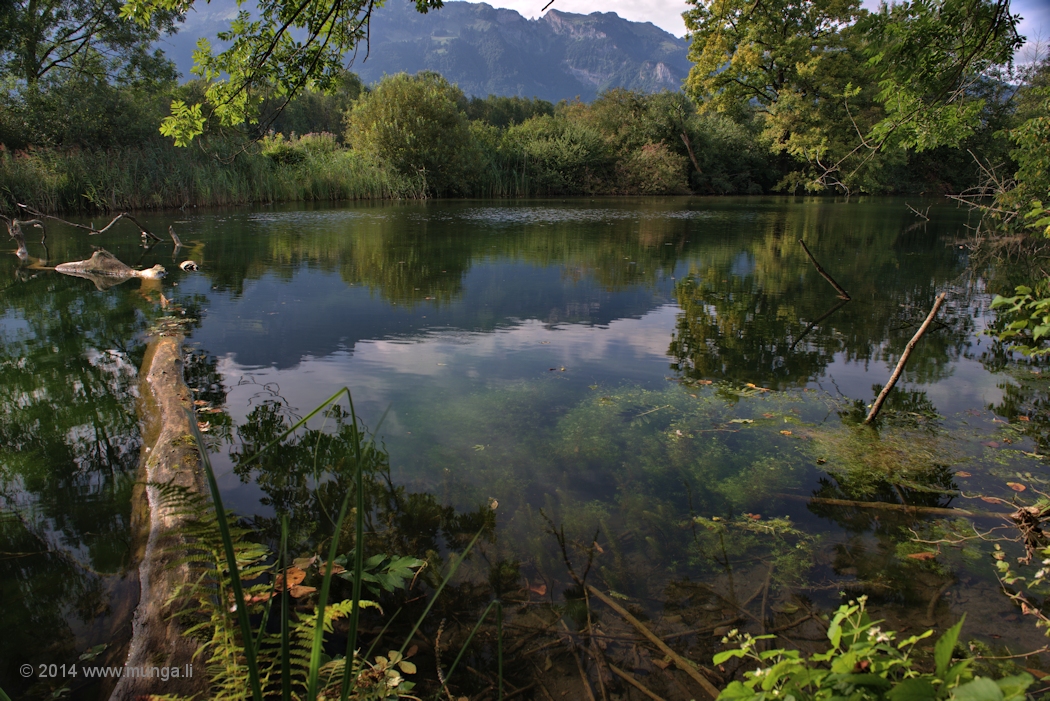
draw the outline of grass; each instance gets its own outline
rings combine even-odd
[[[230,159],[220,159],[199,149],[178,149],[164,142],[138,146],[97,150],[32,150],[14,153],[0,149],[0,211],[13,214],[17,202],[45,212],[83,213],[213,206],[231,206],[277,202],[329,201],[376,199],[421,198],[425,194],[421,184],[393,173],[351,151],[309,145],[299,148],[294,159],[275,157],[256,145]]]
[[[474,547],[484,530],[484,525],[473,537],[448,570],[397,652],[391,652],[389,658],[377,658],[382,665],[371,665],[368,661],[371,651],[362,659],[357,654],[359,615],[363,603],[365,501],[363,440],[349,390],[344,387],[243,463],[251,464],[346,394],[349,405],[353,436],[355,499],[353,514],[356,539],[354,551],[352,597],[350,601],[350,623],[339,686],[339,698],[344,701],[352,696],[359,697],[357,681],[365,674],[387,663],[410,674],[415,665],[405,664],[402,655],[445,587]],[[233,596],[240,635],[240,647],[236,656],[243,657],[251,698],[255,701],[262,701],[269,675],[258,659],[271,606],[265,607],[257,634],[253,629],[246,600],[241,574],[245,556],[238,557],[228,518],[217,517],[226,513],[202,435],[196,429],[196,418],[190,410],[190,421],[193,426],[209,488]],[[306,675],[306,698],[317,698],[319,693],[329,691],[334,674],[322,683],[321,672],[331,664],[324,660],[323,646],[327,620],[325,615],[342,526],[348,514],[352,493],[348,490],[343,499],[334,527],[316,608]],[[282,701],[292,699],[292,660],[296,657],[286,591],[281,591],[280,672]],[[281,526],[281,541],[269,597],[275,594],[278,573],[288,572],[288,517],[283,516]],[[502,606],[498,600],[489,605],[474,632],[493,607],[497,607],[499,674],[499,694],[502,699]],[[401,697],[399,690],[392,686],[376,698]],[[457,664],[470,641],[469,637],[456,659]],[[361,660],[361,667],[354,666],[354,660]]]

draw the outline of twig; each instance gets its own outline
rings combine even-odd
[[[665,701],[664,699],[651,691],[637,680],[634,676],[610,663],[608,663],[610,670],[615,674],[623,679],[647,696],[655,701]]]
[[[983,517],[1006,517],[1010,514],[1002,512],[977,511],[958,508],[950,508],[918,506],[875,501],[871,502],[819,497],[810,497],[803,495],[781,493],[776,496],[781,498],[807,502],[811,504],[899,511],[915,515],[928,515],[961,516],[976,518]]]
[[[586,585],[588,590],[601,601],[611,608],[659,648],[662,652],[673,660],[678,668],[690,675],[714,700],[720,693],[718,689],[699,673],[697,665],[683,658],[625,609],[592,585]]]
[[[924,625],[933,625],[935,621],[934,617],[934,613],[937,604],[942,596],[956,583],[954,579],[950,579],[940,587],[931,599],[927,607],[926,614],[924,621]]]
[[[839,294],[840,298],[847,301],[851,300],[850,295],[825,271],[812,254],[802,239],[797,239],[815,267],[818,273],[834,287]]]
[[[573,659],[576,663],[583,686],[589,701],[596,701],[588,679],[582,664],[576,650],[575,642],[571,640],[571,632],[569,641]],[[562,619],[560,622],[565,631],[570,632],[567,626]]]
[[[771,580],[771,576],[774,568],[774,564],[772,561],[768,570],[763,588],[762,600],[760,612],[760,620],[761,632],[763,635],[767,632],[766,625],[766,609],[768,600],[768,596]]]
[[[1046,646],[1030,652],[1004,656],[993,656],[975,655],[974,659],[999,660],[1025,658],[1050,651],[1050,646]]]
[[[917,343],[925,333],[942,305],[946,299],[947,293],[941,293],[937,298],[930,312],[917,332],[908,343],[896,367],[889,380],[880,393],[864,422],[867,426],[875,419],[889,393],[897,382],[912,351]]]

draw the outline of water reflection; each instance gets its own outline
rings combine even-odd
[[[958,437],[963,411],[988,408],[1039,433],[1023,434],[1045,446],[1045,393],[1029,370],[1007,378],[1001,357],[974,337],[983,324],[984,291],[964,276],[966,260],[950,241],[961,225],[948,210],[916,229],[902,203],[753,200],[595,201],[568,202],[383,204],[334,209],[181,215],[171,221],[201,272],[172,270],[163,291],[200,319],[189,340],[188,379],[209,429],[227,502],[273,537],[276,516],[291,513],[303,543],[323,537],[316,529],[346,486],[346,474],[315,475],[310,442],[290,442],[261,464],[243,467],[240,460],[345,384],[367,425],[383,417],[384,460],[372,510],[418,540],[391,540],[388,548],[422,555],[448,547],[474,521],[457,519],[496,499],[498,527],[474,575],[500,591],[528,589],[541,580],[557,595],[574,585],[550,536],[548,519],[585,545],[602,544],[594,575],[619,592],[655,600],[701,581],[731,589],[771,568],[772,593],[786,600],[797,591],[828,607],[843,587],[918,606],[952,579],[902,551],[923,519],[808,498],[944,507],[955,503],[960,463],[992,485],[991,472]],[[150,307],[131,283],[108,290],[15,266],[17,280],[3,297],[3,477],[23,520],[3,526],[10,552],[29,552],[37,540],[64,552],[65,590],[45,579],[43,553],[25,558],[4,581],[25,589],[56,591],[58,651],[33,651],[43,661],[81,648],[111,585],[103,574],[125,567],[131,477],[141,445],[134,418],[135,384]],[[938,292],[951,292],[944,312],[915,352],[875,435],[854,429]],[[169,262],[170,250],[145,251],[114,241],[113,252],[140,267]],[[843,305],[797,243],[800,237],[854,299]],[[722,523],[733,532],[739,559],[711,557]],[[84,258],[83,243],[54,234],[54,260]],[[761,531],[774,515],[784,521],[791,537],[773,543]],[[721,619],[721,608],[699,614],[694,607],[714,605],[698,598],[687,606],[698,625]],[[324,435],[339,443],[347,417],[332,415]],[[953,561],[945,567],[965,578],[971,565]],[[961,608],[934,607],[943,621]],[[972,432],[994,430],[988,415]]]
[[[10,632],[0,642],[0,685],[16,697],[29,697],[31,683],[16,672],[18,663],[72,664],[86,647],[102,643],[119,646],[115,622],[134,605],[137,588],[131,565],[131,498],[141,442],[135,408],[138,395],[137,371],[145,347],[140,336],[149,323],[142,299],[135,294],[98,294],[86,281],[66,279],[41,271],[6,289],[0,300],[0,554],[0,596],[6,602],[2,613],[4,629]],[[68,680],[38,683],[36,693],[44,694]],[[113,592],[122,592],[121,601],[111,602]]]

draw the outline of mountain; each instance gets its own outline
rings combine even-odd
[[[551,9],[542,17],[531,21],[513,10],[495,8],[485,3],[447,2],[443,8],[424,15],[415,11],[413,2],[394,0],[374,12],[371,22],[369,51],[360,50],[351,67],[367,83],[379,81],[384,74],[436,70],[469,95],[486,96],[490,94],[540,98],[552,101],[577,98],[588,102],[604,90],[619,87],[648,92],[679,89],[691,66],[687,58],[687,42],[651,24],[626,21],[614,13],[573,14]],[[211,36],[223,26],[223,19],[231,14],[223,0],[212,0],[205,15],[191,15],[181,33],[168,39],[165,48],[184,75],[188,75],[193,45],[200,36]]]

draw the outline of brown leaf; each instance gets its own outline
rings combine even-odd
[[[971,477],[971,473],[963,471],[956,471],[955,476],[966,478]]]
[[[300,584],[306,578],[306,573],[298,567],[293,566],[285,570],[285,572],[277,575],[275,586],[277,591],[283,591],[286,587],[293,587]]]
[[[671,664],[667,661],[662,659],[658,660],[654,659],[652,661],[655,666],[662,670],[666,670]]]
[[[981,445],[992,448],[996,448],[1001,447],[999,443],[995,441],[982,441]]]
[[[596,551],[600,554],[604,554],[604,549],[597,543],[598,542],[594,540],[593,545]]]
[[[705,385],[709,385],[713,384],[713,381],[709,380],[699,380],[698,379],[697,384]]]
[[[752,520],[756,520],[756,521],[761,519],[761,515],[759,514],[749,513],[745,513],[746,516]]]
[[[312,555],[314,556],[297,558],[293,559],[293,566],[305,571],[318,560],[318,555]]]
[[[405,658],[409,658],[413,657],[417,653],[419,649],[418,645],[413,644],[404,655]]]
[[[979,498],[986,503],[997,504],[1001,502],[1002,500],[998,498],[992,497],[983,496]]]
[[[1045,679],[1049,674],[1045,671],[1032,668],[1023,668],[1028,672],[1034,676],[1038,679]]]
[[[289,588],[290,595],[295,598],[301,598],[316,591],[316,588],[302,585],[294,585]]]
[[[210,403],[208,401],[199,399],[193,402],[195,406],[206,406]]]
[[[1030,417],[1028,416],[1019,416],[1017,420],[1025,422],[1030,422]]]
[[[762,416],[767,419],[774,418],[775,414],[766,412],[768,413],[763,413]]]
[[[541,584],[531,585],[528,587],[531,592],[539,596],[545,596],[547,592],[547,587],[545,583],[539,583]]]
[[[1007,482],[1007,486],[1008,486],[1013,490],[1017,492],[1021,492],[1026,490],[1026,486],[1022,484],[1014,482]]]
[[[345,572],[346,568],[336,563],[332,563],[332,574],[335,575]],[[326,572],[328,567],[327,563],[319,563],[319,569],[322,573]]]
[[[788,430],[782,430],[781,429],[780,434],[786,436],[790,436],[792,435],[792,431]]]
[[[906,555],[907,558],[917,560],[925,561],[935,559],[938,553],[934,552],[923,551]]]
[[[245,594],[244,596],[246,603],[251,604],[259,603],[267,601],[273,596],[270,592],[265,592],[265,593],[252,596],[253,595]]]
[[[202,432],[207,432],[210,430],[211,426],[210,422],[204,421],[206,422],[198,422],[198,429]]]

